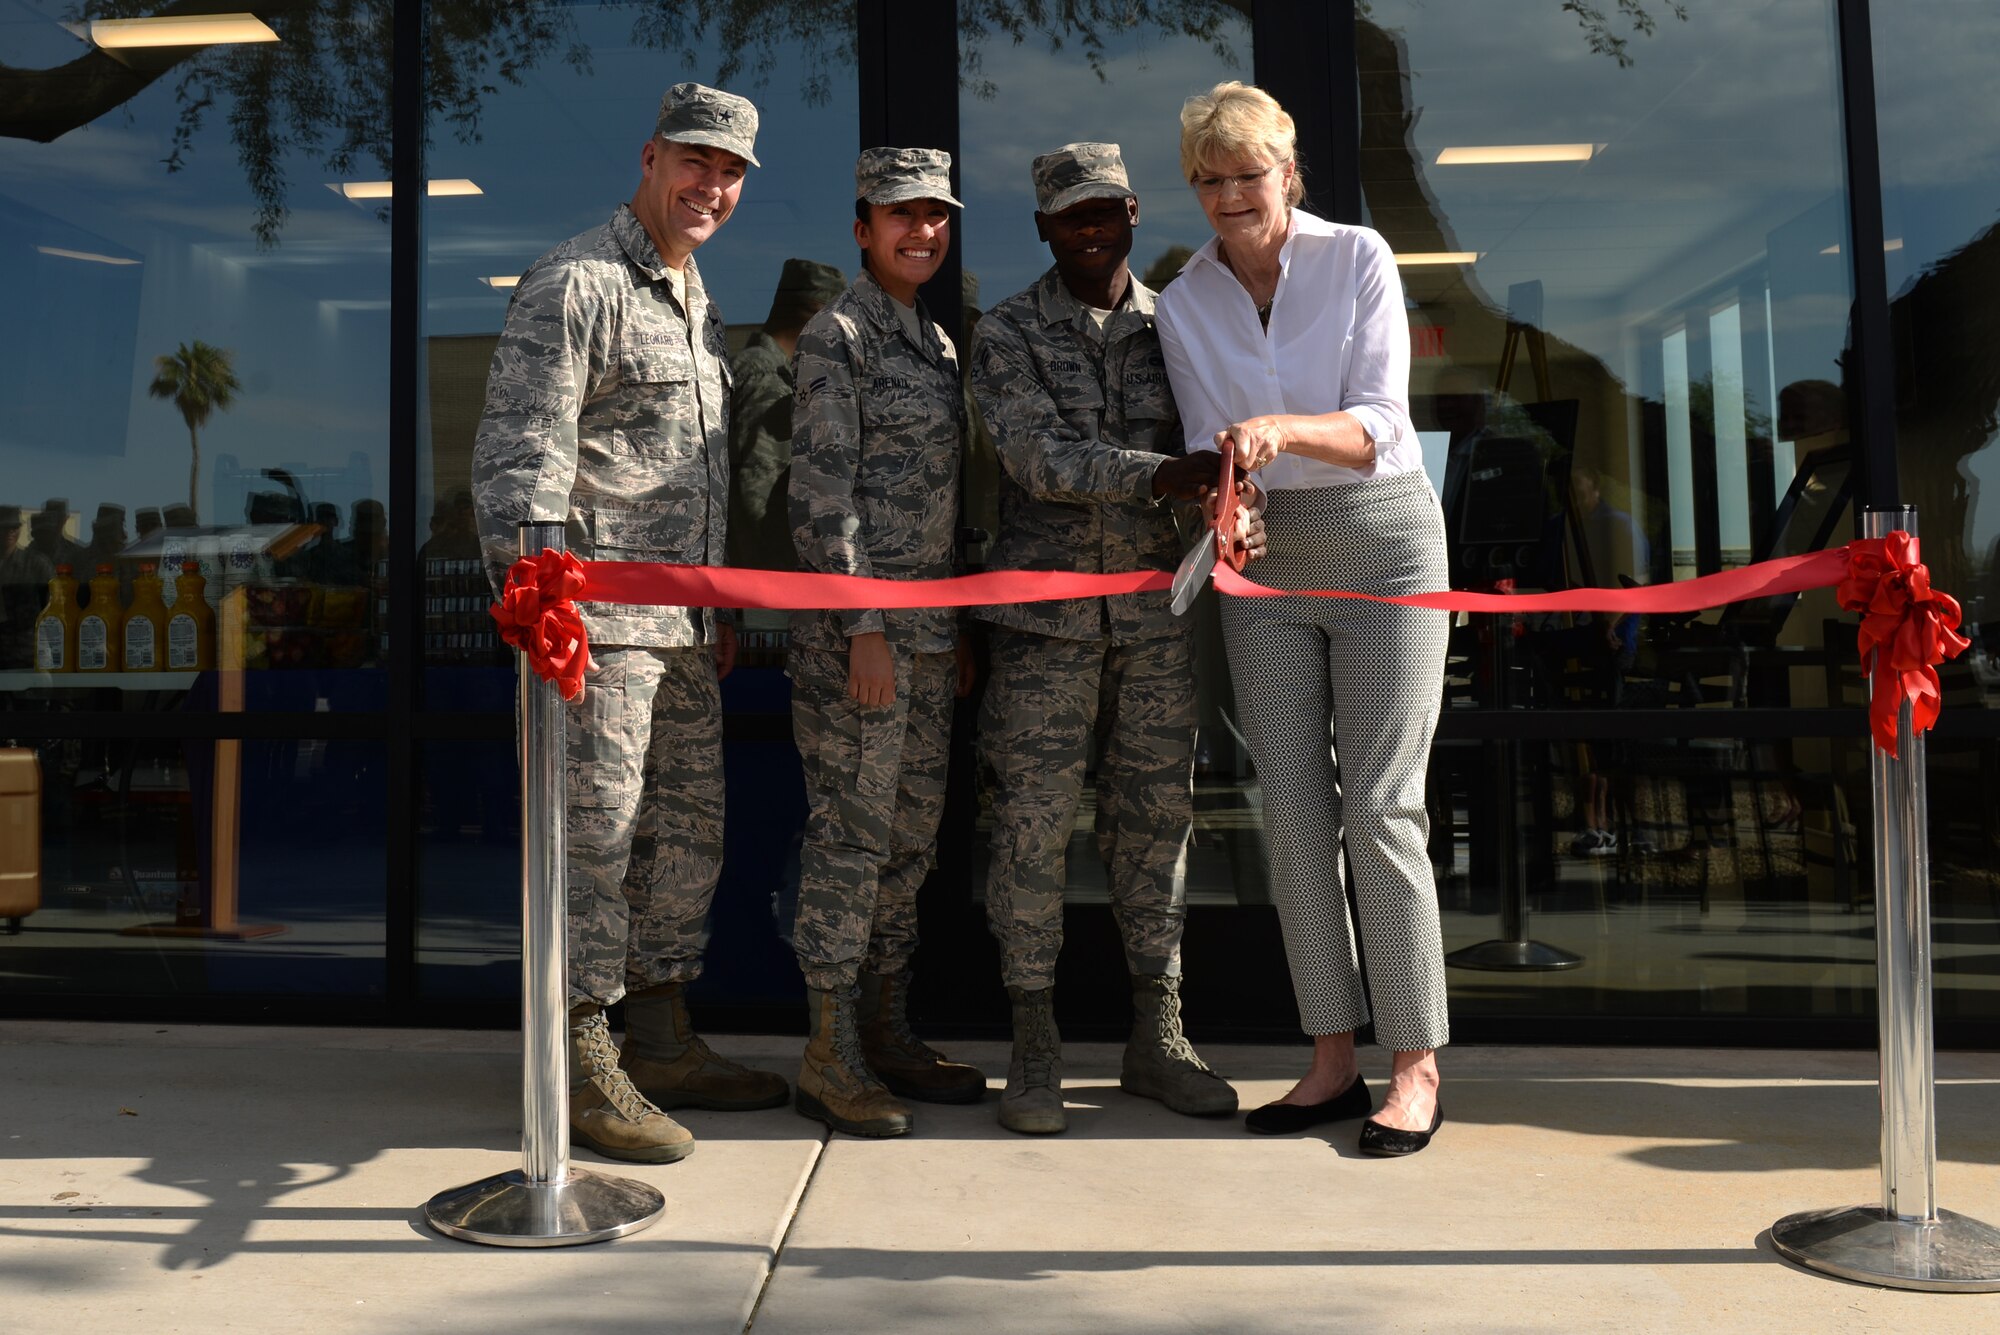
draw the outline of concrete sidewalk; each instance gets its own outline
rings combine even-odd
[[[1566,1331],[1996,1331],[2000,1297],[1887,1292],[1793,1270],[1771,1254],[1767,1226],[1789,1211],[1872,1201],[1877,1195],[1874,1065],[1870,1054],[1454,1048],[1445,1057],[1447,1122],[1430,1151],[1403,1162],[1359,1159],[1351,1123],[1299,1138],[1251,1138],[1239,1123],[1182,1119],[1116,1090],[1117,1048],[1074,1044],[1068,1053],[1071,1132],[1032,1141],[997,1129],[994,1105],[919,1109],[918,1132],[895,1142],[827,1138],[794,1113],[686,1114],[700,1149],[681,1165],[612,1169],[659,1185],[670,1211],[652,1230],[611,1244],[551,1251],[490,1250],[439,1238],[420,1221],[432,1193],[518,1164],[518,1047],[508,1034],[10,1023],[0,1036],[0,1331],[151,1335],[186,1331],[636,1335],[640,1332],[1015,1332]],[[2000,1055],[1940,1058],[1940,1200],[1945,1207],[2000,1225]],[[1218,1048],[1207,1054],[1235,1081],[1246,1107],[1279,1095],[1302,1066],[1303,1048]],[[791,1075],[799,1041],[737,1038],[717,1047]],[[951,1048],[999,1075],[1005,1050],[975,1043]]]

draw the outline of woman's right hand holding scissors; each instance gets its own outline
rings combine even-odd
[[[1284,451],[1288,438],[1282,415],[1261,415],[1232,425],[1215,435],[1215,444],[1218,451],[1229,449],[1234,451],[1236,464],[1240,471],[1248,472],[1263,468]]]

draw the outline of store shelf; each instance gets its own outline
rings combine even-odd
[[[54,673],[20,670],[0,671],[0,691],[83,689],[116,689],[138,691],[184,690],[190,688],[201,674],[194,671]]]

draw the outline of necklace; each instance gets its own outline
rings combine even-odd
[[[1274,275],[1271,295],[1260,302],[1252,295],[1253,306],[1261,321],[1267,324],[1275,299],[1277,280]],[[1236,278],[1245,291],[1250,296],[1250,283],[1231,257],[1226,247],[1221,247],[1220,257],[1224,265]]]

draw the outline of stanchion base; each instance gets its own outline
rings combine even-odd
[[[1935,1222],[1914,1222],[1896,1218],[1877,1206],[1857,1206],[1793,1214],[1780,1220],[1771,1229],[1772,1242],[1781,1255],[1801,1265],[1846,1279],[1894,1288],[1939,1292],[2000,1292],[2000,1229],[1941,1209]]]
[[[1558,971],[1576,967],[1584,962],[1583,956],[1537,941],[1488,940],[1453,952],[1445,957],[1448,966],[1467,969],[1491,971]]]
[[[566,1179],[558,1184],[532,1183],[518,1169],[437,1194],[425,1206],[426,1221],[438,1231],[454,1238],[488,1245],[527,1248],[554,1247],[605,1241],[644,1229],[658,1220],[666,1208],[662,1194],[650,1185],[630,1179],[608,1177],[571,1166]]]

